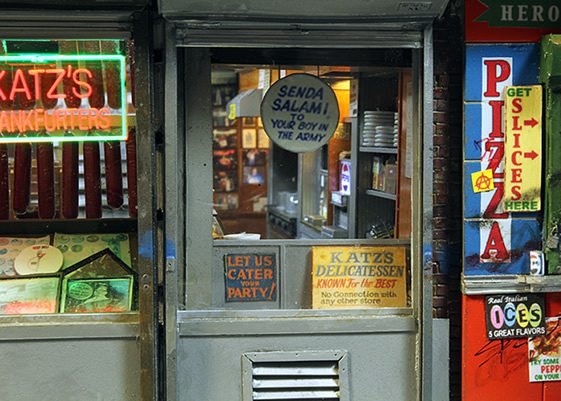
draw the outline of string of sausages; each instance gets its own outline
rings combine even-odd
[[[79,143],[65,142],[62,145],[60,193],[57,195],[55,163],[55,150],[52,143],[41,143],[33,145],[26,143],[18,143],[14,145],[0,145],[0,220],[8,220],[13,216],[17,218],[38,217],[43,220],[56,218],[73,219],[79,217]],[[100,144],[96,142],[84,142],[82,151],[85,198],[85,218],[102,218],[102,170],[104,174],[107,205],[113,209],[120,209],[124,203],[123,174],[120,142],[103,142],[104,166],[102,166],[100,154]],[[101,94],[88,99],[91,107],[101,108],[105,105],[116,111],[122,108],[120,93],[119,72],[114,63],[108,63],[101,69],[90,65],[93,75],[90,79],[90,84],[97,87],[92,93]],[[129,138],[125,145],[126,156],[129,217],[137,217],[136,130],[129,126]],[[60,52],[66,54],[115,54],[119,52],[119,41],[87,41],[83,42],[69,41],[60,41],[59,46]],[[12,109],[25,110],[35,107],[35,103],[18,92],[13,100],[0,98],[0,109],[8,110]],[[61,89],[66,95],[64,102],[66,107],[79,108],[82,101],[72,90],[72,82],[63,80]],[[38,207],[36,213],[30,205],[32,184],[32,160],[35,154],[37,194]],[[41,101],[44,108],[54,108],[61,99],[50,99],[42,92]],[[0,84],[9,86],[13,72],[9,71]],[[13,154],[13,178],[10,189],[10,167],[9,158]],[[133,48],[130,44],[127,48],[129,62],[134,59],[132,55]],[[6,48],[0,48],[0,53],[6,53]],[[61,197],[57,211],[57,196]],[[45,91],[52,85],[44,85]],[[131,65],[131,75],[134,70]]]

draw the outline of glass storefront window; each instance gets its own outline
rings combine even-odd
[[[324,61],[337,60],[338,64],[305,64],[308,55],[297,51],[300,63],[282,64],[283,51],[254,52],[255,59],[274,58],[276,65],[222,62],[220,50],[212,50],[209,78],[211,88],[212,140],[206,148],[212,172],[212,220],[214,224],[211,266],[187,260],[186,309],[270,309],[411,308],[411,255],[414,102],[411,51],[402,50],[396,64],[374,60],[367,65],[341,64],[333,50]],[[294,152],[275,139],[290,135],[313,138],[316,134],[295,128],[290,132],[269,132],[262,102],[271,87],[296,74],[311,76],[321,81],[335,95],[338,117],[329,140],[312,150]],[[286,107],[298,115],[319,113],[319,107],[329,108],[322,101],[323,89],[306,100],[307,87],[288,86],[279,92],[278,107],[286,101]],[[193,292],[208,292],[205,302],[189,303]],[[195,243],[187,246],[188,254]],[[309,99],[316,96],[317,105]]]
[[[137,309],[137,228],[136,136],[133,61],[133,43],[120,40],[2,40],[0,51],[0,315],[51,313],[86,313],[129,312]]]

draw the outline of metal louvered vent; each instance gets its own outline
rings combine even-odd
[[[347,380],[346,353],[339,351],[323,351],[317,352],[303,351],[301,352],[269,352],[244,354],[244,401],[277,400],[289,401],[304,400],[347,401]]]

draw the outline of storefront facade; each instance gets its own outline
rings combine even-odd
[[[559,169],[558,146],[559,119],[557,75],[559,71],[559,6],[554,2],[533,2],[514,6],[500,1],[486,2],[486,7],[478,1],[466,1],[466,52],[464,98],[464,252],[462,287],[462,399],[554,400],[559,397],[557,321],[560,310],[558,276],[559,252],[557,238],[559,205],[556,174]]]
[[[143,10],[148,1],[76,2],[3,2],[0,21],[2,42],[2,116],[0,229],[2,242],[0,341],[1,365],[5,375],[2,398],[8,400],[93,400],[119,400],[158,399],[156,309],[157,268],[156,169],[152,106],[151,15]]]
[[[0,123],[3,137],[18,124],[10,116],[44,112],[40,134],[20,133],[0,147],[0,197],[1,240],[14,272],[0,278],[6,292],[0,294],[1,362],[10,383],[2,399],[201,400],[316,399],[351,400],[448,400],[447,360],[448,328],[446,319],[433,320],[433,20],[444,12],[446,1],[416,3],[310,2],[198,2],[169,0],[150,5],[142,1],[64,2],[15,4],[1,19],[5,72]],[[62,267],[28,272],[16,262],[22,244],[57,248],[63,255]],[[24,309],[21,302],[37,300],[9,295],[44,278],[59,283],[51,295],[55,310]],[[39,79],[23,84],[18,74],[35,77],[47,72],[44,63],[52,62],[50,69],[77,70],[75,93],[65,81],[43,91]],[[99,304],[97,288],[128,290],[119,307]],[[121,133],[120,142],[90,138],[103,134]],[[322,114],[323,132],[315,131],[315,114]],[[46,154],[50,152],[54,166],[43,169]],[[111,60],[123,60],[117,74]],[[43,142],[37,138],[58,136],[58,140]],[[68,259],[69,252],[80,253],[80,258]],[[26,96],[34,105],[19,105]],[[71,92],[82,101],[71,104]],[[83,122],[71,125],[71,115]],[[43,385],[28,385],[39,377]],[[52,180],[40,178],[51,170]],[[105,114],[112,125],[104,129]],[[302,142],[286,144],[293,136]]]
[[[308,3],[290,2],[281,8],[272,3],[162,1],[159,10],[166,21],[165,60],[166,232],[166,392],[169,400],[278,399],[402,400],[447,398],[447,380],[434,380],[433,337],[448,339],[447,329],[433,330],[431,265],[429,256],[432,242],[432,21],[446,7],[443,1],[411,5],[323,2],[315,7]],[[291,152],[283,141],[324,137],[293,127],[289,116],[282,123],[286,130],[274,130],[281,117],[269,117],[271,111],[291,111],[297,121],[306,122],[315,109],[293,100],[284,104],[280,98],[298,98],[297,92],[322,100],[322,110],[329,109],[323,97],[330,86],[336,99],[338,130],[326,146]],[[374,179],[373,163],[401,177],[396,185],[378,170]],[[391,125],[395,141],[386,141],[385,125]],[[369,126],[381,126],[379,135],[370,136]],[[268,103],[266,94],[279,93]]]

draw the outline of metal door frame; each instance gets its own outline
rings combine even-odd
[[[330,34],[323,38],[314,36],[312,41],[304,39],[296,44],[289,39],[282,39],[283,31],[267,30],[266,47],[329,47],[333,48],[390,47],[413,48],[413,89],[417,103],[413,137],[413,166],[414,176],[412,192],[413,222],[411,245],[412,274],[413,302],[414,317],[418,323],[417,346],[417,366],[420,371],[417,377],[418,400],[432,401],[432,274],[431,251],[432,247],[433,137],[433,48],[432,25],[417,33],[384,30],[378,31],[370,25],[366,31],[358,29],[351,30],[352,25],[344,25],[335,35],[343,35],[344,40],[333,43],[329,42]],[[186,28],[168,22],[166,26],[165,53],[165,110],[166,194],[165,205],[167,217],[165,224],[166,262],[165,282],[166,350],[166,394],[169,401],[178,400],[177,385],[177,343],[179,335],[178,315],[183,303],[183,269],[185,265],[186,220],[185,137],[186,120],[183,114],[187,94],[181,79],[183,60],[179,57],[184,53],[178,51],[178,47],[264,47],[255,36],[254,26],[239,27],[233,31],[212,30],[213,26],[192,24]],[[295,29],[292,36],[309,35],[309,29]],[[382,42],[376,40],[376,33],[382,34]],[[242,43],[239,38],[246,40],[253,37],[253,41]],[[421,39],[404,41],[404,37]],[[232,32],[236,32],[238,39],[231,36]],[[259,27],[266,30],[266,25]]]

